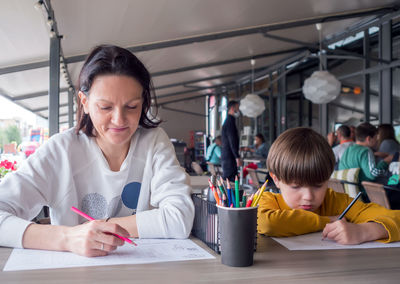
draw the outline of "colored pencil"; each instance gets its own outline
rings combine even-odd
[[[268,179],[267,179],[261,188],[261,189],[253,205],[251,206],[255,206],[253,207],[257,206],[260,199],[262,195],[266,188],[268,181]]]
[[[242,198],[242,200],[241,207],[245,207],[246,205],[246,198],[247,200],[246,192],[244,192]]]
[[[240,207],[239,198],[239,182],[237,176],[235,176],[235,196],[236,198],[235,203],[235,207]]]
[[[248,199],[246,204],[245,207],[250,207],[252,203],[254,196],[254,194],[252,194],[249,199]]]
[[[96,220],[95,219],[88,215],[76,208],[77,207],[72,206],[71,209],[71,210],[80,215],[86,219],[90,221]],[[121,236],[117,234],[112,234],[115,236],[127,242],[136,246],[138,245],[131,240],[125,237]]]
[[[214,195],[214,197],[216,201],[217,204],[220,204],[220,201],[218,195],[214,186],[210,179],[207,181],[209,181],[209,185]]]
[[[227,191],[228,203],[228,207],[230,207],[232,203],[231,196],[231,188],[229,180],[228,179],[226,180],[227,184]]]

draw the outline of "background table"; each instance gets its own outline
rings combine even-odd
[[[351,283],[399,283],[400,275],[400,248],[309,251],[289,251],[268,237],[258,236],[258,248],[255,254],[255,263],[252,267],[238,268],[225,266],[220,263],[220,256],[211,251],[202,243],[196,239],[193,240],[214,255],[217,259],[180,262],[171,262],[134,265],[101,266],[60,269],[7,272],[0,271],[0,283],[97,283],[196,283],[213,283],[217,282],[246,284],[251,283]],[[0,267],[3,267],[11,251],[7,248],[0,248]]]

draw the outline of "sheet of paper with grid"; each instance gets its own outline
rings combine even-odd
[[[375,248],[379,248],[400,247],[400,242],[386,243],[376,242],[378,241],[369,242],[357,245],[341,245],[333,241],[325,239],[326,240],[322,240],[322,232],[317,232],[315,233],[307,234],[298,236],[281,238],[272,238],[276,241],[290,250],[319,250],[342,249],[360,249]]]
[[[108,255],[103,257],[94,257],[92,258],[79,256],[75,254],[67,252],[61,252],[41,250],[21,249],[14,249],[3,269],[5,271],[43,269],[64,268],[86,266],[97,266],[127,264],[137,264],[176,261],[182,261],[206,259],[216,258],[210,254],[192,241],[188,239],[181,240],[171,239],[136,239],[137,246],[126,244]]]

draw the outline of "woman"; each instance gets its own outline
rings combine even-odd
[[[399,151],[400,151],[400,145],[398,141],[396,140],[395,133],[393,126],[389,124],[381,124],[378,128],[378,139],[377,144],[378,148],[378,152],[385,153],[392,155]]]
[[[77,126],[60,134],[55,135],[34,154],[26,162],[16,173],[7,175],[0,185],[0,246],[67,251],[86,256],[103,256],[123,245],[123,241],[111,234],[116,234],[126,237],[155,238],[186,238],[190,232],[194,216],[194,207],[190,197],[190,189],[187,176],[177,161],[173,147],[164,131],[157,127],[159,123],[151,120],[148,113],[151,102],[151,77],[144,65],[129,51],[119,47],[103,45],[95,48],[86,59],[79,76]],[[49,206],[52,225],[39,225],[28,221],[35,217],[44,205]],[[71,206],[77,207],[87,214],[98,220],[85,223],[84,219],[70,210]]]

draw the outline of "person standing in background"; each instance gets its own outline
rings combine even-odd
[[[229,180],[234,181],[236,174],[237,176],[238,169],[242,164],[239,154],[239,138],[238,131],[236,126],[235,119],[240,116],[239,107],[239,103],[235,100],[229,102],[227,108],[228,114],[222,128],[222,139],[221,158],[221,162],[223,173],[223,177],[224,179],[228,178]]]

